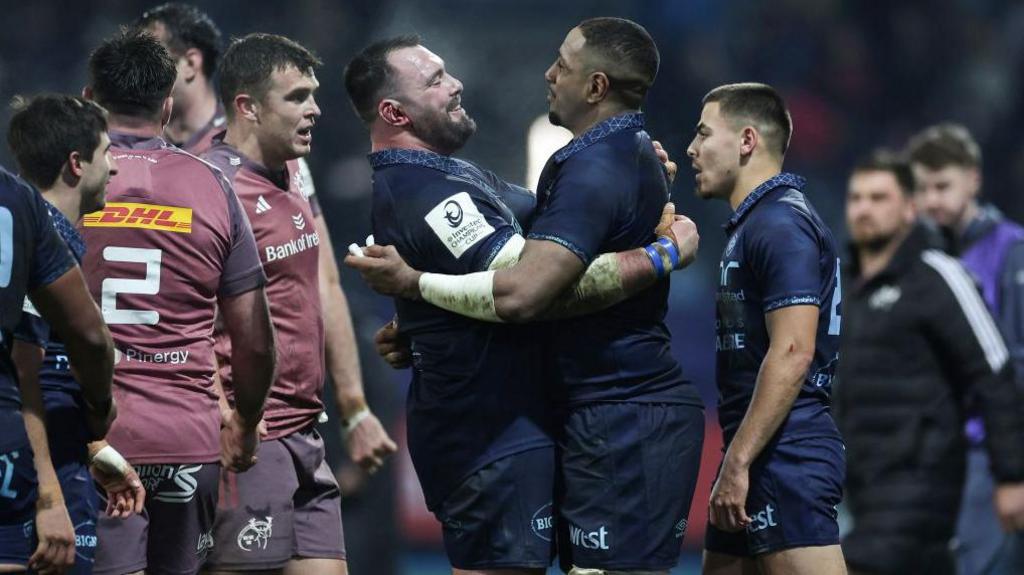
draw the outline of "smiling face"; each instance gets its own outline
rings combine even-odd
[[[394,99],[409,122],[409,129],[422,141],[439,153],[449,155],[462,148],[475,131],[476,123],[463,108],[461,98],[463,87],[462,83],[446,71],[443,59],[422,46],[397,49],[388,55],[388,61],[394,72],[394,83],[397,89]]]
[[[257,135],[265,154],[277,158],[288,160],[308,155],[311,150],[312,128],[322,113],[314,98],[314,94],[319,84],[312,70],[301,71],[294,66],[289,65],[284,68],[275,69],[271,76],[269,88],[259,102],[259,119],[256,125]]]
[[[704,105],[694,137],[687,150],[695,175],[696,194],[703,199],[714,198],[727,199],[734,188],[739,173],[741,156],[741,135],[739,130],[720,113],[720,105],[717,101]]]
[[[553,125],[565,127],[575,132],[572,128],[587,109],[587,91],[590,78],[590,71],[584,60],[584,48],[586,40],[580,28],[573,28],[567,35],[560,47],[555,61],[547,70],[544,77],[548,84],[549,120]]]

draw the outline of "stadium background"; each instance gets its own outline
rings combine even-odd
[[[369,234],[370,170],[364,158],[369,138],[347,105],[341,78],[344,63],[363,45],[385,36],[416,31],[465,85],[463,103],[480,128],[461,155],[490,168],[509,181],[526,183],[528,128],[546,113],[544,74],[567,30],[586,17],[608,14],[630,18],[646,26],[660,46],[662,67],[647,104],[648,129],[681,165],[672,193],[678,210],[694,218],[702,233],[701,254],[690,270],[674,275],[669,320],[675,353],[710,407],[714,405],[714,294],[718,256],[725,240],[719,226],[730,214],[725,203],[706,203],[694,197],[685,149],[698,117],[701,95],[720,83],[752,80],[770,83],[783,92],[794,115],[795,131],[786,167],[809,177],[809,195],[838,237],[843,238],[842,204],[847,168],[874,145],[900,146],[909,134],[930,122],[950,119],[966,123],[981,143],[985,152],[984,195],[1017,221],[1024,219],[1024,204],[1016,196],[1024,184],[1024,148],[1017,137],[1024,120],[1021,80],[1024,76],[1024,4],[1008,0],[849,1],[831,0],[664,0],[660,1],[410,0],[194,1],[215,20],[227,38],[258,30],[288,35],[316,51],[324,60],[318,99],[324,114],[315,131],[314,151],[309,160],[337,251]],[[87,53],[103,38],[156,2],[122,0],[34,1],[0,0],[3,28],[0,40],[0,124],[6,132],[11,96],[46,91],[78,92],[84,85]],[[345,525],[353,574],[422,575],[446,572],[436,524],[426,512],[406,454],[396,458],[378,475],[368,480],[344,461],[336,428],[329,423],[324,430],[332,445],[331,456],[346,490]],[[369,342],[374,330],[392,315],[392,303],[369,292],[355,274],[343,269],[343,280],[362,345],[361,354],[369,399],[396,438],[404,435],[401,413],[409,372],[393,372],[374,357]],[[683,572],[695,570],[712,473],[718,461],[719,435],[711,422],[704,477],[691,514]],[[0,151],[0,163],[14,167],[6,144]]]

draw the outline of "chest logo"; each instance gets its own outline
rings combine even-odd
[[[300,213],[295,215],[291,218],[296,229],[300,230],[304,230],[306,226],[306,222],[302,214]]]
[[[449,200],[444,205],[444,218],[452,228],[456,228],[462,223],[464,214],[462,207],[456,200]]]
[[[869,307],[874,310],[888,311],[901,297],[901,289],[897,286],[883,286],[874,292],[869,299]]]
[[[256,203],[255,214],[262,214],[272,209],[271,206],[264,197],[265,196],[260,195]]]
[[[460,192],[443,200],[436,205],[427,213],[424,219],[434,233],[454,257],[458,258],[471,247],[496,231],[479,210],[473,200],[467,192]]]

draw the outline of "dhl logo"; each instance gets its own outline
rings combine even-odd
[[[118,227],[137,228],[187,233],[191,233],[192,213],[192,208],[133,203],[108,203],[103,210],[84,215],[83,225],[87,227]]]

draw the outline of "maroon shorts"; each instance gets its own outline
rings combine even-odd
[[[345,551],[340,505],[341,495],[333,473],[326,461],[323,440],[314,428],[262,443],[258,452],[258,462],[252,469],[240,474],[224,471],[221,475],[221,492],[214,531],[214,546],[208,557],[207,568],[238,571],[281,569],[292,557],[345,559]]]
[[[213,544],[212,532],[217,504],[220,463],[201,464],[147,464],[134,466],[147,492],[143,513],[125,518],[112,518],[101,512],[98,519],[96,530],[98,542],[93,570],[94,575],[120,575],[145,569],[148,575],[165,575],[194,574],[198,572]],[[101,509],[106,506],[105,493],[101,492]]]

